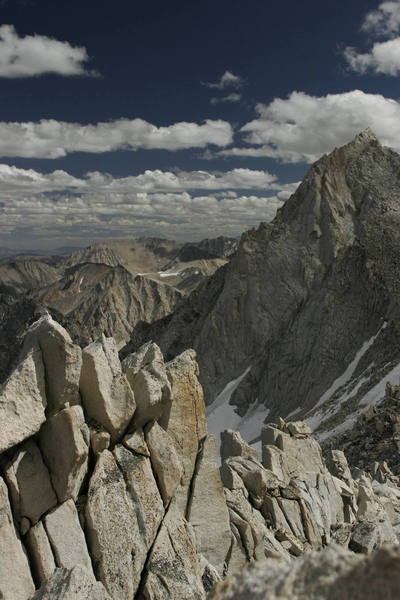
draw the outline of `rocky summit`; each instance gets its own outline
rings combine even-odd
[[[239,432],[227,429],[221,436],[221,465],[217,455],[215,436],[208,434],[204,398],[195,351],[188,349],[167,363],[156,343],[148,342],[120,362],[115,340],[104,335],[81,350],[62,326],[45,314],[28,329],[17,366],[0,389],[1,430],[0,435],[1,476],[0,483],[0,596],[5,600],[51,599],[56,600],[187,600],[259,598],[293,599],[324,598],[377,598],[381,588],[394,595],[399,588],[400,480],[384,462],[371,473],[349,465],[343,452],[331,448],[325,457],[305,422],[280,420],[261,426],[262,454],[246,443]]]
[[[209,406],[210,426],[219,432],[228,423],[240,429],[248,442],[260,441],[258,430],[249,422],[293,416],[307,421],[320,441],[324,441],[351,428],[360,415],[384,397],[386,382],[398,383],[400,372],[399,328],[400,184],[400,155],[381,145],[371,130],[365,130],[347,145],[334,151],[314,164],[297,190],[278,212],[273,222],[243,234],[238,250],[230,262],[206,281],[167,317],[148,326],[135,329],[128,348],[131,352],[148,338],[155,340],[169,359],[189,346],[195,348],[200,366],[200,376]]]

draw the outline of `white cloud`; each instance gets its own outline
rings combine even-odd
[[[391,37],[400,32],[400,2],[396,1],[388,1],[380,4],[377,9],[367,13],[362,25],[362,30],[371,34],[386,37]]]
[[[211,104],[215,105],[220,103],[229,102],[237,102],[241,100],[242,96],[241,94],[237,93],[232,93],[225,96],[219,98],[217,97],[212,97],[210,101]]]
[[[64,42],[36,34],[19,37],[13,25],[1,25],[0,30],[0,77],[15,78],[38,76],[48,73],[54,73],[65,76],[82,75],[92,75],[96,73],[85,70],[85,65],[89,59],[86,49],[82,47],[73,47],[68,42]]]
[[[168,126],[158,127],[141,119],[121,119],[113,121],[87,125],[51,120],[42,120],[38,122],[0,122],[0,156],[39,158],[59,158],[73,152],[84,152],[99,153],[116,150],[158,149],[175,150],[197,147],[203,148],[209,144],[220,146],[228,145],[232,140],[232,129],[230,124],[221,120],[207,120],[202,124],[181,122]]]
[[[275,158],[290,163],[315,161],[323,154],[350,141],[354,136],[367,127],[371,127],[382,142],[400,152],[400,102],[377,94],[369,94],[356,90],[340,94],[331,94],[321,97],[311,96],[303,92],[292,92],[287,99],[277,98],[267,105],[261,104],[257,105],[258,118],[246,124],[241,130],[245,135],[245,141],[253,147],[236,147],[220,151],[218,155],[251,156],[262,156]]]
[[[8,218],[0,220],[0,239],[3,243],[9,239],[26,246],[31,244],[31,240],[36,240],[42,244],[46,240],[50,241],[49,245],[63,245],[67,242],[82,243],[86,245],[96,239],[144,235],[164,236],[177,239],[200,239],[209,236],[211,230],[214,235],[228,235],[237,236],[250,227],[256,226],[261,220],[270,221],[275,215],[276,211],[282,204],[282,200],[275,196],[242,195],[237,197],[208,195],[194,196],[186,192],[150,194],[145,193],[130,196],[106,195],[62,196],[55,200],[44,195],[28,195],[16,198],[1,199]]]
[[[247,228],[255,226],[262,220],[271,220],[282,204],[298,184],[280,184],[274,176],[264,171],[254,171],[247,169],[235,169],[221,173],[213,173],[202,171],[172,173],[160,171],[147,171],[139,175],[121,178],[97,172],[89,173],[82,179],[76,178],[64,171],[58,170],[46,175],[35,170],[0,164],[0,239],[2,243],[11,243],[22,246],[46,244],[50,246],[63,245],[67,243],[87,244],[96,239],[142,235],[164,236],[179,239],[199,239],[209,236],[210,230],[216,235],[238,235]]]
[[[243,81],[241,77],[232,73],[231,71],[225,71],[218,82],[213,83],[207,82],[202,83],[207,87],[215,89],[222,90],[229,88],[239,88],[243,85]]]
[[[375,42],[368,52],[359,52],[356,48],[349,46],[344,49],[343,55],[350,69],[355,72],[361,74],[365,74],[369,72],[394,76],[398,75],[400,71],[400,38],[398,35],[400,31],[400,1],[393,2],[384,2],[379,5],[378,9],[367,13],[361,28],[365,32],[377,37],[389,38],[382,42]]]
[[[115,178],[106,173],[96,172],[89,172],[83,179],[77,178],[62,170],[57,170],[48,174],[43,174],[32,169],[25,169],[0,163],[0,194],[23,190],[28,190],[32,192],[47,192],[68,190],[81,193],[110,193],[117,194],[148,193],[191,190],[268,190],[281,191],[286,190],[286,184],[280,184],[277,180],[276,176],[266,171],[243,168],[238,168],[224,172],[192,171],[180,171],[176,173],[158,170],[147,170],[142,174],[120,178]]]
[[[395,76],[400,72],[400,37],[383,42],[375,43],[369,53],[358,53],[356,49],[352,47],[347,47],[344,51],[344,57],[352,70],[360,74],[364,74],[371,71],[377,74],[383,74]]]

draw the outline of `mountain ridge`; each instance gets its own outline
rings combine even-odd
[[[210,404],[229,382],[248,372],[234,392],[232,400],[243,416],[255,402],[269,408],[271,419],[298,410],[301,418],[312,410],[338,377],[344,372],[364,343],[377,334],[395,337],[399,329],[399,271],[400,242],[398,236],[400,197],[400,156],[393,151],[382,147],[371,130],[366,130],[345,146],[323,157],[312,166],[297,190],[278,212],[273,221],[243,234],[237,252],[226,267],[197,290],[165,321],[146,328],[145,334],[155,340],[169,358],[191,344],[198,353],[202,384]],[[378,352],[379,338],[374,343],[377,363],[399,360],[399,353],[395,343]],[[136,340],[130,349],[144,340],[139,331]],[[382,333],[381,326],[389,320],[388,329]]]

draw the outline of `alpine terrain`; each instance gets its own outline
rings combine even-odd
[[[150,326],[137,328],[128,347],[131,351],[147,338],[156,341],[169,359],[189,346],[196,350],[207,404],[211,431],[217,432],[228,426],[239,428],[250,443],[259,441],[259,421],[286,417],[301,418],[308,423],[319,440],[326,441],[351,428],[359,415],[375,405],[384,395],[387,382],[399,383],[400,373],[399,321],[400,282],[400,155],[382,146],[371,130],[365,130],[347,145],[322,158],[313,165],[294,195],[284,204],[273,221],[243,235],[237,252],[230,262],[207,280],[170,315]]]
[[[0,594],[1,600],[375,600],[399,598],[400,583],[400,155],[381,145],[371,130],[364,131],[349,144],[316,161],[295,193],[281,208],[273,222],[244,233],[239,243],[225,238],[181,245],[161,239],[113,240],[62,256],[23,260],[10,256],[0,266],[0,360],[3,382],[0,389]]]

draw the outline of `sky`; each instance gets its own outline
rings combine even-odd
[[[109,238],[151,236],[193,241],[220,235],[238,236],[245,230],[271,218],[293,192],[313,162],[369,126],[383,143],[400,152],[400,1],[288,0],[278,3],[265,0],[130,1],[96,2],[89,0],[0,0],[0,247],[40,249],[86,245]]]

